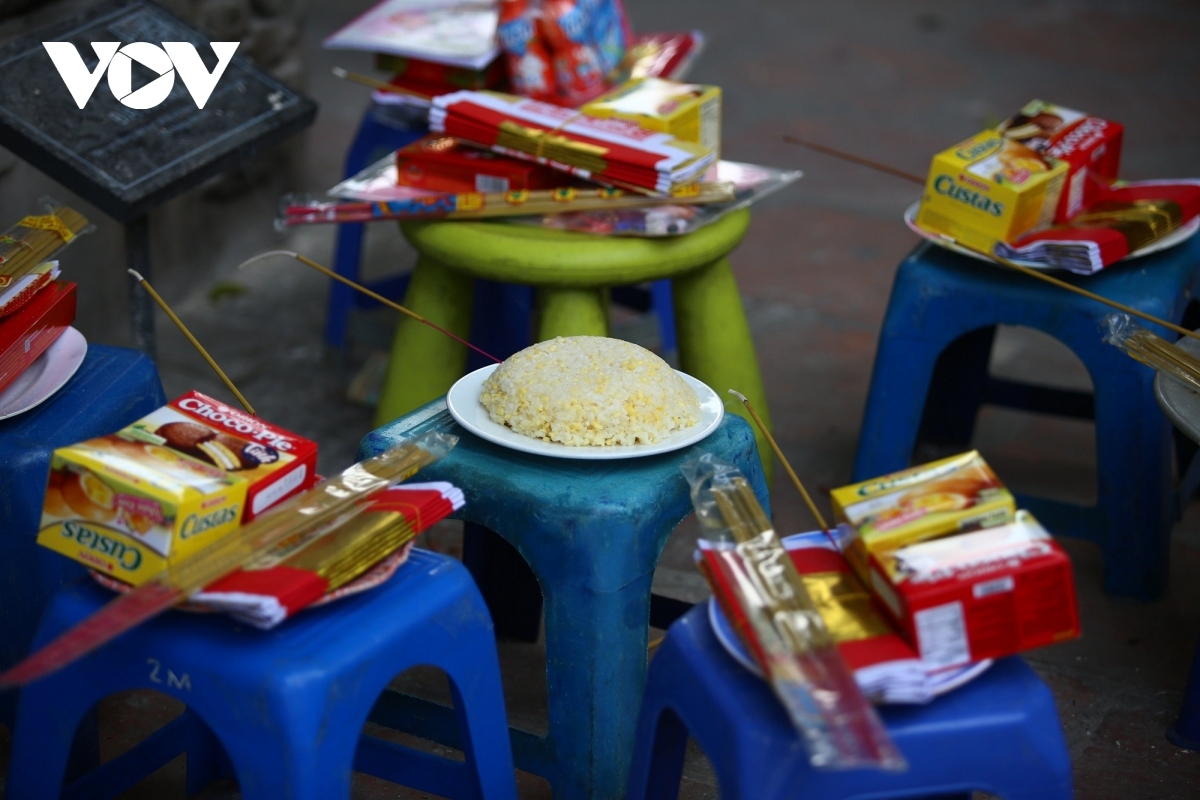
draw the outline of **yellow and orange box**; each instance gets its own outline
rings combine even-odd
[[[846,551],[847,558],[864,581],[869,580],[868,563],[871,554],[886,562],[892,552],[907,545],[955,533],[1012,522],[1016,509],[1015,500],[976,450],[833,490],[830,496],[837,521],[848,523],[857,533]]]
[[[990,253],[998,240],[1009,243],[1052,224],[1068,171],[1067,163],[1037,152],[1022,143],[990,129],[936,155],[932,162],[916,221],[921,228],[949,237],[972,249]]]
[[[589,116],[603,118],[615,117],[632,121],[644,129],[669,133],[676,139],[695,143],[719,153],[721,140],[721,89],[716,86],[691,84],[648,77],[632,79],[582,106],[580,111]]]
[[[238,411],[193,391],[113,434],[54,450],[37,543],[115,578],[135,585],[314,483],[317,444]]]

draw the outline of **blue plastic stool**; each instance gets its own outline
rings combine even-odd
[[[854,471],[855,482],[907,467],[919,440],[966,449],[980,404],[985,403],[1095,420],[1099,504],[1091,508],[1019,495],[1018,500],[1055,534],[1085,538],[1098,544],[1104,554],[1104,588],[1111,594],[1149,600],[1161,595],[1167,580],[1169,534],[1174,520],[1172,427],[1156,404],[1153,387],[1154,372],[1102,341],[1101,322],[1111,308],[1020,274],[924,243],[900,264],[880,338]],[[1111,268],[1089,278],[1064,278],[1093,292],[1178,324],[1200,286],[1200,237],[1180,246]],[[1023,325],[1051,335],[1068,346],[1090,371],[1094,394],[1017,383],[988,376],[987,365],[996,324]],[[1173,341],[1175,335],[1150,326]]]
[[[1071,764],[1051,692],[1024,662],[1016,657],[1000,660],[978,679],[924,706],[886,706],[879,708],[886,727],[909,764],[905,773],[889,773],[877,770],[817,771],[809,767],[804,748],[784,709],[764,681],[752,675],[726,653],[711,630],[706,608],[700,605],[670,628],[651,665],[639,721],[637,746],[627,798],[661,800],[677,798],[688,737],[694,738],[713,764],[724,800],[765,800],[802,797],[808,800],[875,800],[894,798],[961,796],[968,799],[972,790],[986,791],[1009,800],[1070,800],[1072,794]]]
[[[516,766],[549,779],[556,800],[618,798],[623,795],[633,748],[636,708],[645,680],[652,575],[670,531],[692,510],[687,485],[678,466],[704,452],[712,452],[740,467],[766,507],[767,493],[751,427],[740,418],[729,414],[711,436],[690,448],[657,456],[615,461],[582,461],[535,456],[494,445],[462,430],[450,418],[441,399],[367,435],[359,449],[361,458],[381,452],[401,437],[435,429],[451,430],[462,438],[450,455],[422,472],[424,480],[448,480],[463,488],[468,500],[461,517],[496,532],[519,552],[536,576],[544,599],[548,697],[548,737],[541,737],[516,729],[511,730]],[[413,699],[424,723],[407,731],[448,744],[438,730],[451,710]]]
[[[84,363],[66,385],[47,402],[23,414],[0,422],[0,670],[10,667],[27,653],[45,607],[58,587],[84,573],[84,567],[36,544],[52,449],[116,431],[166,403],[154,363],[138,351],[90,344]],[[11,726],[16,710],[15,692],[0,693],[0,723]]]
[[[206,728],[224,748],[245,799],[278,798],[329,800],[349,798],[352,768],[437,795],[455,798],[517,798],[497,657],[490,619],[468,572],[455,560],[414,548],[407,563],[383,586],[320,608],[309,609],[267,633],[239,625],[223,615],[169,613],[128,632],[105,648],[22,690],[6,794],[10,800],[57,797],[77,721],[104,696],[131,689],[155,689],[186,703],[191,714],[65,788],[72,796],[117,795],[194,744],[200,747],[202,764],[220,764],[197,727]],[[386,725],[397,713],[386,687],[397,673],[419,664],[438,666],[449,676],[458,727],[462,730],[466,763],[441,758],[361,733],[369,717]],[[37,634],[41,644],[96,610],[113,596],[85,579],[57,594]],[[199,789],[205,782],[189,774],[190,789]]]
[[[345,160],[344,178],[351,177],[388,153],[419,139],[429,131],[422,115],[414,115],[401,106],[386,106],[373,103],[366,111]],[[371,308],[379,304],[337,281],[331,281],[327,309],[324,337],[328,347],[341,350],[344,346],[350,312],[353,307]],[[337,273],[357,282],[366,223],[345,223],[338,226],[335,249],[334,268]],[[401,297],[409,277],[406,273],[372,284],[371,288],[387,297]]]

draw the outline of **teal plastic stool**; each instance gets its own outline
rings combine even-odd
[[[633,747],[638,703],[645,684],[652,576],[670,532],[692,511],[688,487],[679,466],[702,453],[711,452],[741,468],[764,506],[769,509],[766,488],[752,430],[743,419],[728,414],[714,433],[692,447],[656,456],[610,461],[581,461],[531,455],[494,445],[457,427],[440,399],[370,434],[363,441],[358,454],[363,458],[379,453],[403,437],[434,429],[451,431],[462,438],[448,456],[420,473],[423,480],[447,480],[464,489],[467,501],[460,518],[493,530],[518,551],[537,578],[544,599],[549,725],[546,738],[511,728],[515,766],[549,779],[556,800],[616,800],[624,793]],[[410,733],[452,745],[445,732],[453,710],[410,698]]]
[[[658,239],[609,237],[491,222],[413,222],[400,225],[405,236],[420,254],[403,302],[408,308],[462,337],[469,337],[477,279],[535,286],[537,294],[537,341],[572,335],[608,336],[608,296],[612,288],[670,278],[680,367],[724,396],[731,387],[747,395],[769,426],[770,419],[755,350],[728,257],[744,237],[751,216],[745,209],[686,236]],[[375,422],[381,426],[445,394],[467,367],[467,348],[410,318],[399,319],[386,378]],[[761,434],[757,445],[769,478],[772,467],[770,450]],[[746,415],[740,406],[730,405],[731,412]]]

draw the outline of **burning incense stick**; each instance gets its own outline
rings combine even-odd
[[[1166,328],[1180,334],[1200,340],[1200,334],[1118,302],[1093,293],[1037,270],[1019,264],[989,252],[981,250],[942,234],[935,234],[944,240],[965,248],[1003,266],[1117,309]],[[871,168],[925,186],[925,180],[918,176],[889,166],[789,135],[783,135],[785,141],[803,146],[846,161]]]
[[[266,252],[251,258],[239,265],[239,269],[273,256],[286,256],[294,259],[333,279],[337,280],[375,300],[406,315],[413,319],[438,331],[497,363],[503,363],[499,359],[460,337],[399,304],[361,285],[342,276],[322,265],[293,251],[277,250]]]
[[[334,76],[379,90],[411,96],[426,101],[432,101],[430,96],[413,91],[367,76],[351,72],[343,68],[335,66],[331,69]]]
[[[729,393],[739,398],[751,416],[759,430],[767,440],[775,455],[779,458],[791,480],[799,492],[810,512],[822,530],[828,532],[829,528],[825,519],[817,507],[770,432],[759,416],[747,397],[735,390],[729,389]]]
[[[227,375],[164,300],[142,275],[135,270],[128,269],[129,273],[138,281],[140,286],[146,291],[209,365],[248,413],[256,416],[256,412]]]

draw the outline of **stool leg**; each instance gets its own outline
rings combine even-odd
[[[550,744],[557,763],[557,775],[551,778],[555,800],[593,799],[614,800],[624,795],[633,748],[638,703],[643,693],[646,673],[651,575],[646,575],[614,592],[600,594],[570,582],[545,587],[546,646]]]
[[[940,342],[888,334],[886,328],[879,341],[858,447],[852,480],[860,481],[908,467],[912,457],[927,395],[941,347]]]
[[[763,421],[770,427],[770,419],[764,388],[751,334],[728,258],[722,258],[672,281],[677,338],[681,369],[709,385],[725,400],[732,400],[727,391],[732,388],[745,395],[755,407]],[[756,429],[755,436],[768,484],[773,470],[773,457],[765,436]],[[727,409],[750,420],[741,403],[726,403]]]
[[[1200,750],[1200,642],[1198,642],[1178,719],[1172,728],[1168,730],[1167,737],[1174,745],[1192,750]]]
[[[465,371],[467,348],[439,332],[406,316],[401,316],[398,321],[385,381],[376,415],[376,425],[382,425],[444,394]],[[463,338],[469,336],[473,305],[474,279],[427,256],[422,256],[415,267],[404,301],[406,307]]]
[[[688,731],[674,711],[654,703],[648,691],[643,701],[644,705],[639,723],[637,740],[640,748],[634,755],[626,800],[675,800],[679,794],[688,741]]]
[[[52,679],[23,688],[15,726],[5,798],[12,800],[59,797],[80,722],[91,712],[93,722],[96,716],[90,704],[82,708],[70,697],[56,691]],[[94,732],[92,725],[83,725],[84,730]]]
[[[545,341],[560,336],[607,336],[609,332],[608,313],[604,289],[583,289],[552,287],[544,287],[539,290],[540,316],[537,341]]]

